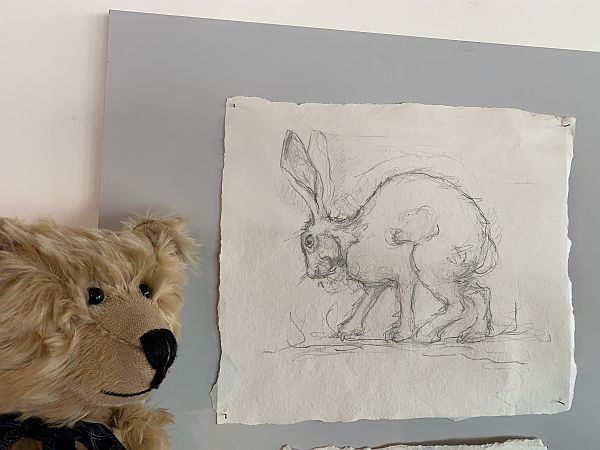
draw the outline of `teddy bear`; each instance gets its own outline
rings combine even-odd
[[[195,261],[196,243],[189,235],[186,221],[178,216],[147,216],[128,221],[120,232],[57,225],[48,219],[30,225],[11,218],[0,218],[0,450],[69,450],[73,449],[140,450],[163,450],[171,448],[165,426],[172,422],[172,415],[166,410],[146,407],[145,400],[161,384],[175,360],[180,329],[180,309],[189,266]]]

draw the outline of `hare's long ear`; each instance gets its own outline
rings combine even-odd
[[[300,194],[307,204],[310,209],[313,218],[324,216],[326,212],[323,205],[323,185],[320,175],[312,161],[304,145],[298,135],[292,131],[288,130],[284,139],[280,164],[283,171],[289,176],[290,182],[296,191]]]
[[[321,131],[313,130],[311,135],[307,151],[309,156],[319,175],[323,193],[321,200],[323,211],[329,214],[334,194],[334,189],[331,172],[331,168],[326,137]]]

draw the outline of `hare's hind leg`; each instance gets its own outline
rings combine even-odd
[[[481,285],[474,280],[471,280],[464,288],[464,293],[465,297],[469,297],[473,302],[476,314],[475,323],[470,327],[462,331],[459,337],[459,341],[468,343],[479,342],[492,334],[492,318],[490,306],[490,302],[491,292],[489,288]]]
[[[426,245],[416,247],[411,258],[411,262],[415,275],[423,285],[442,306],[438,312],[434,314],[423,324],[418,329],[416,335],[416,341],[433,343],[449,337],[458,339],[463,331],[473,326],[476,322],[476,316],[475,305],[472,299],[464,295],[463,285],[455,277],[456,266],[448,261],[446,257],[447,254],[443,246],[434,246]]]
[[[455,282],[441,282],[438,280],[429,280],[420,278],[421,282],[442,305],[439,311],[430,317],[426,322],[419,326],[416,335],[416,341],[431,343],[438,342],[444,338],[449,337],[458,337],[459,333],[473,324],[473,320],[470,324],[465,324],[465,313],[467,309],[463,303],[463,300]]]
[[[430,342],[436,342],[444,338],[450,338],[462,343],[469,343],[480,342],[491,334],[490,290],[473,281],[465,282],[456,282],[426,285],[434,297],[440,301],[443,305],[440,311],[418,329],[418,339]]]
[[[398,306],[398,310],[393,316],[398,318],[385,333],[384,337],[386,341],[401,342],[411,338],[415,332],[415,323],[414,300],[417,283],[417,278],[412,272],[410,279],[405,283],[398,283],[395,287],[396,302]]]
[[[478,342],[491,334],[490,290],[480,285],[472,275],[466,276],[460,274],[464,269],[464,265],[447,258],[448,252],[447,247],[440,245],[430,245],[426,244],[415,247],[411,259],[412,268],[418,279],[423,285],[442,305],[439,311],[418,328],[415,340],[427,342],[437,342],[442,339],[451,338],[459,342]]]

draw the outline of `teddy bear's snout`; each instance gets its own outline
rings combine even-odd
[[[155,390],[161,384],[165,377],[169,368],[171,367],[175,359],[177,351],[177,342],[175,337],[171,331],[167,329],[155,329],[147,332],[140,338],[143,351],[151,367],[156,371],[150,387]]]

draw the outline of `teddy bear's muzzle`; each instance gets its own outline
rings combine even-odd
[[[167,329],[156,329],[146,332],[140,339],[143,351],[151,367],[156,371],[149,388],[156,389],[161,384],[165,377],[169,368],[171,367],[175,359],[177,351],[177,342],[175,337],[171,331]]]

